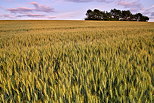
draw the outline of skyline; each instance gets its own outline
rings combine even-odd
[[[98,9],[104,11],[109,11],[114,8],[122,10],[130,10],[133,14],[135,13],[139,13],[139,12],[149,17],[150,18],[149,22],[150,21],[154,22],[154,1],[152,0],[145,0],[147,1],[141,0],[128,0],[130,1],[124,0],[23,0],[25,1],[17,0],[1,0],[0,9],[0,20],[84,20],[86,12],[89,9]]]

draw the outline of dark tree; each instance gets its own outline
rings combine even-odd
[[[148,21],[150,19],[146,16],[144,16],[140,13],[136,13],[138,14],[135,14],[135,16],[137,19],[137,21]]]
[[[118,21],[120,18],[122,14],[120,10],[115,9],[111,9],[110,14],[111,12],[112,18],[113,18]]]
[[[135,16],[137,20],[137,21],[141,21],[141,20],[143,16],[141,13],[137,13],[136,15],[135,13]]]
[[[87,17],[86,20],[94,20],[93,17],[93,11],[89,9],[86,14]]]
[[[121,20],[126,21],[131,21],[132,15],[132,13],[128,10],[124,11],[126,10],[122,11],[122,13]]]
[[[96,9],[93,11],[89,9],[86,14],[87,16],[86,20],[102,20],[103,18],[103,13],[97,9]]]
[[[97,10],[99,9],[95,9],[94,12],[94,16],[96,20],[101,20],[102,18],[101,19],[102,15],[101,11]]]
[[[111,9],[111,11],[109,12],[105,11],[101,11],[97,9],[91,10],[89,9],[86,14],[87,18],[86,16],[85,20],[96,20],[111,21],[147,21],[150,19],[146,16],[144,16],[140,13],[138,13],[134,15],[128,10],[123,10],[123,11],[115,9]]]
[[[142,21],[149,21],[149,17],[145,16],[143,16],[141,20]]]

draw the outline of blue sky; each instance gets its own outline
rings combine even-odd
[[[103,11],[109,11],[110,9],[114,9],[114,8],[122,10],[129,10],[133,13],[137,13],[139,12],[149,17],[150,17],[150,21],[154,22],[154,0],[1,0],[0,3],[0,19],[3,20],[30,20],[34,19],[36,20],[40,19],[53,20],[82,20],[86,17],[85,15],[87,10],[90,9],[99,9]]]

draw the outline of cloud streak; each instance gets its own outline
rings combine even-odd
[[[8,14],[2,14],[1,16],[0,14],[0,18],[4,18],[5,19],[10,18],[11,19],[15,18],[15,16]]]
[[[118,5],[123,6],[125,8],[141,8],[142,6],[138,1],[134,1],[130,2],[126,1],[118,1]]]
[[[139,1],[121,1],[121,0],[117,2],[118,7],[119,6],[124,6],[122,7],[127,8],[134,12],[136,12],[142,9],[143,7]]]
[[[43,5],[41,5],[36,2],[31,2],[30,4],[34,5],[35,9],[34,8],[35,11],[46,12],[53,12],[55,10],[53,8]]]
[[[50,7],[43,5],[38,4],[40,3],[34,2],[29,3],[31,4],[35,7],[34,8],[20,7],[16,8],[12,8],[6,9],[12,13],[21,13],[34,12],[46,12],[44,13],[54,12],[54,9]]]
[[[151,16],[154,16],[154,12],[153,13],[152,11]]]
[[[0,18],[7,19],[14,19],[12,20],[16,19],[15,20],[19,18],[25,18],[34,19],[32,18],[36,19],[36,18],[44,20],[42,19],[54,19],[58,17],[54,16],[49,16],[41,14],[36,14],[28,13],[26,14],[21,14],[14,16],[16,15],[6,14],[2,14],[1,13]]]
[[[45,15],[39,14],[26,14],[22,15],[17,15],[17,17],[36,17],[40,18],[45,17]]]
[[[79,3],[90,2],[111,2],[111,0],[64,0],[66,1]],[[113,1],[114,0],[112,0],[112,1]]]
[[[152,12],[153,10],[154,12],[154,5],[150,6],[152,7],[147,8],[143,8],[142,10],[144,14],[151,14]]]
[[[31,12],[35,9],[24,7],[20,7],[16,8],[12,8],[6,9],[12,13],[20,13]]]

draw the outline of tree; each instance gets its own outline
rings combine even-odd
[[[136,19],[137,17],[137,21],[148,21],[149,19],[149,17],[145,16],[144,17],[141,13],[137,13],[138,14],[135,14]]]
[[[123,21],[130,21],[132,16],[132,14],[129,10],[125,10],[123,11],[122,12],[122,16],[121,17]]]
[[[87,16],[86,20],[102,20],[103,18],[103,13],[97,9],[94,9],[93,11],[89,9],[86,14]]]
[[[121,10],[123,11],[116,9],[111,9],[110,12],[105,11],[101,11],[97,9],[92,10],[88,9],[90,10],[87,10],[86,16],[88,16],[84,19],[87,20],[97,20],[112,21],[147,21],[150,19],[146,16],[144,16],[140,13],[138,13],[134,15],[128,10]]]
[[[143,16],[141,20],[142,21],[148,21],[149,19],[149,17],[145,16]]]
[[[110,14],[111,12],[112,18],[116,19],[114,20],[119,20],[121,16],[121,14],[122,14],[120,10],[115,9],[111,9]]]
[[[141,18],[144,16],[140,13],[136,13],[138,14],[135,14],[135,16],[137,20],[137,21],[141,21]]]
[[[89,9],[86,14],[87,16],[86,20],[94,20],[93,17],[93,11]]]
[[[96,8],[93,12],[94,14],[94,18],[97,20],[101,20],[102,19],[102,15],[101,11],[100,11],[97,9]]]

